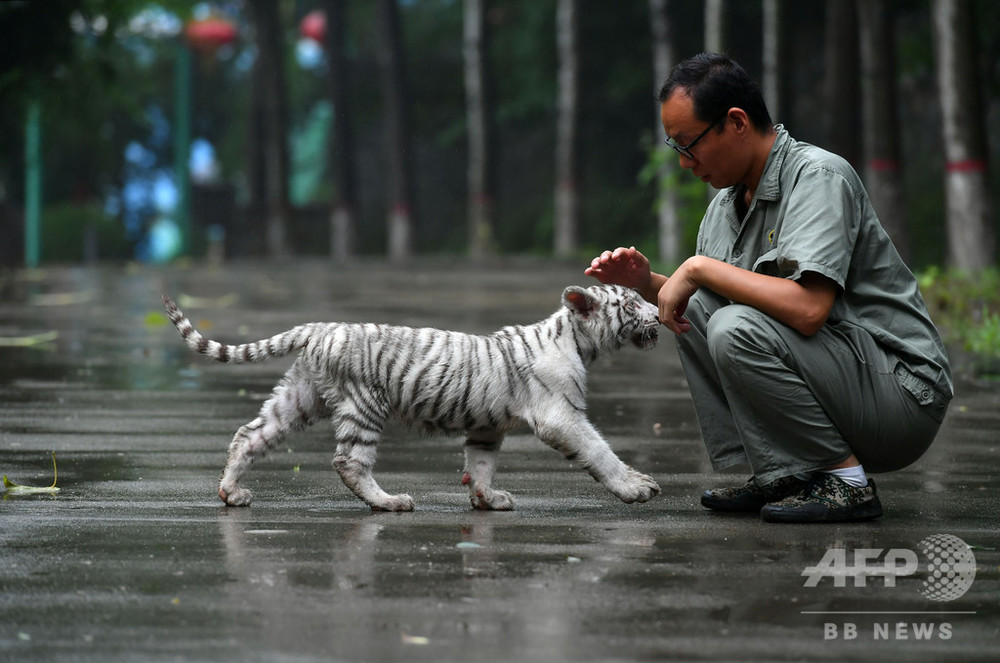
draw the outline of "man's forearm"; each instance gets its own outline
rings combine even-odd
[[[640,295],[648,302],[654,305],[658,305],[658,294],[663,285],[667,282],[668,278],[667,276],[651,271],[649,284],[640,290]]]
[[[836,295],[836,286],[833,281],[814,273],[805,273],[798,281],[761,274],[739,268],[724,262],[702,257],[698,257],[687,261],[680,269],[696,284],[707,288],[732,301],[751,306],[807,335],[815,334],[826,321]]]

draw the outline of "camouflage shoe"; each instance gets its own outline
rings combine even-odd
[[[870,479],[867,486],[860,488],[851,486],[833,474],[825,473],[817,473],[811,483],[803,490],[778,502],[765,505],[760,511],[763,521],[793,523],[861,521],[877,518],[882,515],[882,506],[877,495],[874,481]]]
[[[719,488],[705,491],[701,497],[701,505],[714,510],[732,512],[759,512],[761,508],[770,502],[774,502],[800,492],[807,486],[809,482],[790,476],[778,479],[764,486],[759,485],[755,477],[751,477],[743,486]]]

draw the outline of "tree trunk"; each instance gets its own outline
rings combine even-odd
[[[332,141],[330,147],[331,163],[335,188],[335,199],[331,209],[330,230],[330,254],[335,260],[342,261],[350,259],[355,253],[356,201],[354,157],[355,152],[350,107],[350,85],[345,43],[346,24],[345,15],[345,0],[326,0],[325,5],[327,21],[325,44],[329,65],[329,94],[334,110]]]
[[[578,249],[578,194],[576,186],[577,172],[576,156],[578,136],[579,92],[579,29],[578,0],[558,0],[556,21],[558,60],[556,175],[554,226],[555,254],[560,257],[570,256]]]
[[[471,256],[480,257],[493,251],[494,222],[493,215],[494,183],[494,133],[492,93],[491,87],[492,79],[489,70],[489,30],[486,17],[488,0],[464,0],[464,51],[467,112],[468,158],[468,249]]]
[[[779,123],[783,109],[782,62],[784,62],[783,43],[783,0],[763,0],[762,34],[762,93],[773,122]]]
[[[857,5],[860,35],[864,127],[863,136],[866,186],[871,200],[884,228],[890,236],[904,260],[909,260],[910,252],[908,228],[900,167],[900,143],[896,85],[896,73],[894,29],[887,0],[859,0]]]
[[[724,53],[726,49],[726,5],[725,0],[705,0],[704,11],[704,48],[707,53]],[[710,184],[704,184],[707,201],[711,202],[720,191]]]
[[[860,160],[860,85],[857,20],[854,3],[843,0],[826,0],[825,65],[825,120],[827,148],[843,157],[858,170]]]
[[[654,122],[655,149],[659,152],[658,158],[662,164],[657,180],[658,192],[658,248],[660,260],[671,266],[679,264],[681,260],[682,231],[680,219],[676,180],[678,166],[671,149],[664,144],[665,134],[657,107]],[[658,89],[667,79],[674,65],[674,53],[668,13],[669,0],[649,0],[653,53],[654,89]]]
[[[246,139],[247,154],[245,171],[247,195],[246,215],[241,228],[242,232],[234,233],[232,240],[235,253],[258,255],[266,252],[266,247],[260,239],[266,236],[265,168],[264,161],[264,134],[263,83],[260,68],[254,65],[250,73],[250,94],[248,128]]]
[[[268,0],[252,0],[249,5],[253,15],[258,55],[255,65],[255,79],[258,84],[255,89],[260,95],[262,151],[263,209],[266,216],[266,251],[270,257],[283,257],[289,255],[288,232],[290,209],[288,193],[289,158],[287,144],[287,134],[288,118],[284,69],[282,27],[278,4]]]
[[[937,75],[942,113],[942,126],[946,164],[945,184],[948,261],[951,266],[972,271],[984,269],[994,264],[996,251],[987,173],[985,129],[979,85],[976,51],[977,33],[973,17],[972,4],[969,0],[934,0],[932,6]]]
[[[388,144],[387,164],[390,207],[388,218],[388,251],[391,260],[405,260],[413,255],[413,232],[414,218],[412,194],[412,140],[408,122],[409,114],[409,98],[404,69],[401,33],[397,0],[379,0],[378,18],[380,43],[379,58],[382,71],[387,140]]]
[[[705,0],[704,9],[705,30],[704,41],[705,51],[711,53],[724,53],[726,46],[725,30],[726,22],[726,13],[725,0]]]

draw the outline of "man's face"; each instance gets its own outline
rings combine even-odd
[[[661,106],[661,118],[666,134],[676,145],[689,147],[680,154],[679,162],[681,167],[690,169],[696,176],[718,188],[728,187],[740,182],[742,171],[738,154],[734,152],[729,135],[727,118],[720,118],[712,129],[710,123],[697,118],[694,111],[693,101],[684,89],[678,87]]]

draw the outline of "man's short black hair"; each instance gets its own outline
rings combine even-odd
[[[660,104],[666,101],[677,88],[683,88],[692,99],[695,115],[704,122],[715,122],[721,120],[731,107],[738,107],[745,111],[756,130],[761,133],[769,132],[773,124],[758,85],[739,64],[725,55],[710,53],[702,53],[678,63],[659,91],[658,100]]]

